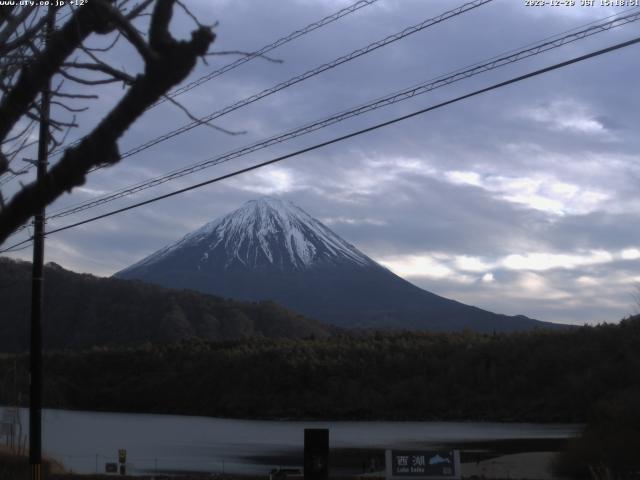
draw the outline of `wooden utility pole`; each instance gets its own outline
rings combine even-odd
[[[32,279],[30,350],[30,375],[29,448],[30,480],[42,480],[42,332],[44,250],[44,223],[45,215],[44,200],[34,217],[34,231]],[[48,157],[51,82],[50,77],[41,93],[39,134],[37,168],[37,182],[42,185],[47,171]],[[49,37],[55,26],[55,9],[52,5],[48,7],[45,46],[49,41]]]

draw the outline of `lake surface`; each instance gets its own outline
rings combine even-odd
[[[438,444],[500,440],[556,439],[574,436],[581,426],[573,424],[486,423],[479,422],[297,421],[264,421],[164,415],[105,413],[48,409],[43,411],[43,450],[46,455],[59,461],[67,468],[79,473],[104,472],[106,462],[117,462],[118,449],[127,449],[128,473],[188,471],[266,474],[273,467],[299,467],[302,462],[303,433],[305,428],[330,428],[330,449],[351,448],[412,448]],[[21,409],[24,431],[28,431],[28,411]]]

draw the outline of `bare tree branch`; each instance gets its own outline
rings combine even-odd
[[[283,63],[283,60],[274,58],[263,54],[258,54],[251,52],[247,52],[236,50],[231,50],[227,51],[216,51],[208,52],[207,56],[235,55],[251,57],[262,58],[268,61],[275,63]]]
[[[158,1],[155,6],[151,22],[149,33],[149,43],[152,49],[157,50],[162,50],[174,41],[169,32],[169,25],[172,17],[173,9],[173,1]]]
[[[2,151],[0,151],[0,174],[2,174],[6,173],[9,169],[9,161]]]
[[[74,62],[65,62],[62,67],[67,67],[101,72],[111,76],[113,81],[121,81],[127,84],[132,84],[135,79],[131,76],[102,62],[98,63]],[[73,77],[69,72],[64,72],[70,76],[66,78]],[[74,78],[69,78],[79,82],[78,77]],[[90,81],[88,81],[93,83],[85,83],[88,84],[97,84]],[[103,81],[100,83],[108,83],[110,82]],[[83,82],[87,82],[85,79]]]
[[[189,119],[201,125],[206,126],[223,133],[234,136],[238,135],[242,135],[248,133],[245,131],[231,131],[202,120],[196,117],[190,113],[188,109],[173,98],[167,95],[163,95],[164,98],[176,106],[180,109],[186,114]]]
[[[28,17],[32,14],[32,10],[27,8],[23,8],[17,16],[15,16],[8,21],[0,33],[0,45],[4,45],[12,35],[16,32],[20,25],[26,21]]]
[[[145,0],[132,9],[132,11],[127,14],[126,17],[128,20],[132,20],[137,17],[141,15],[148,6],[152,4],[153,0]]]
[[[53,92],[52,95],[58,97],[62,98],[79,99],[98,99],[99,97],[98,95],[88,94],[73,94],[58,92]]]
[[[1,6],[0,7],[0,26],[11,18],[14,5],[3,5]]]
[[[71,113],[80,113],[88,110],[90,108],[88,107],[83,107],[77,108],[71,107],[63,103],[58,101],[52,100],[51,103],[52,105],[56,105]]]
[[[204,26],[192,12],[179,0],[176,0],[176,2],[181,8],[194,22],[198,27],[202,27]]]
[[[51,134],[50,139],[51,140],[50,145],[48,149],[48,153],[50,153],[63,144],[66,140],[68,136],[71,131],[71,127],[70,127],[65,130],[61,139],[59,140],[56,138],[54,134]],[[76,118],[75,114],[73,117],[73,122],[75,122]]]
[[[120,160],[117,141],[148,107],[185,78],[195,65],[198,58],[204,56],[215,37],[210,28],[202,27],[192,32],[190,41],[177,41],[170,35],[169,26],[173,11],[174,0],[156,0],[149,32],[149,44],[158,58],[147,60],[144,73],[137,76],[129,89],[109,114],[76,146],[67,149],[60,160],[47,172],[41,182],[33,182],[23,187],[11,200],[0,213],[0,243],[4,242],[9,235],[25,222],[42,206],[50,203],[63,194],[84,183],[88,172],[95,167],[113,164]],[[96,24],[95,13],[105,11],[95,6],[102,4],[102,0],[96,0],[89,3],[95,10],[88,8],[79,9],[76,14],[80,35],[67,26],[63,27],[65,43],[58,38],[57,43],[66,55],[59,52],[50,52],[52,57],[47,63],[42,58],[34,64],[42,75],[49,75],[61,66],[70,52],[70,46],[78,47]],[[9,102],[6,97],[0,105],[0,113],[8,105],[14,109],[18,103],[23,109],[13,114],[18,118],[33,101],[38,90],[31,96],[32,91],[28,85],[21,84],[21,95],[14,95]],[[4,138],[7,126],[14,123],[11,119],[6,121],[0,116],[0,138]],[[104,22],[97,27],[105,27]],[[35,84],[43,84],[36,79]]]
[[[145,40],[133,26],[128,18],[124,16],[121,12],[109,4],[107,10],[110,18],[118,29],[137,50],[142,57],[146,62],[157,60],[157,55],[149,46]]]
[[[116,36],[115,35],[114,40],[105,47],[90,47],[86,46],[82,48],[87,51],[96,52],[105,52],[110,50],[116,45],[120,38],[122,38],[122,35],[119,31]]]
[[[91,86],[113,83],[118,82],[122,79],[110,77],[112,78],[99,79],[95,80],[82,78],[68,72],[64,70],[60,70],[59,74],[68,79],[74,82],[84,85],[93,85]]]
[[[22,142],[17,148],[10,152],[6,154],[7,158],[9,159],[9,163],[11,163],[19,153],[30,146],[32,146],[38,143],[37,140],[33,140],[30,142],[28,142],[29,137],[24,137],[26,138],[23,138]]]
[[[42,28],[46,22],[46,17],[42,17],[39,22],[32,26],[19,36],[10,42],[3,42],[0,38],[0,55],[13,50],[17,48],[31,40]]]
[[[0,138],[4,138],[19,119],[34,101],[39,92],[45,86],[47,81],[58,71],[66,58],[93,32],[105,26],[103,2],[99,0],[94,0],[77,10],[70,21],[59,30],[52,34],[46,49],[35,58],[32,64],[23,68],[18,80],[11,90],[3,97],[0,103]]]
[[[24,129],[20,131],[15,135],[4,140],[3,143],[8,143],[12,142],[16,140],[22,136],[34,125],[35,121],[31,120],[32,121],[28,122]]]

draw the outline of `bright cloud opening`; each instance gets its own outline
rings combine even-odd
[[[465,256],[455,256],[455,264],[458,269],[467,271],[476,272],[485,272],[492,268],[492,264],[488,264],[477,257]]]
[[[633,260],[640,259],[640,250],[635,248],[630,248],[632,249],[626,249],[622,251],[620,255],[622,259],[627,260]]]
[[[442,175],[446,181],[459,185],[470,185],[482,188],[507,201],[524,205],[534,209],[558,215],[573,214],[585,214],[598,209],[602,203],[609,198],[609,194],[559,180],[553,176],[547,175],[535,174],[528,177],[513,177],[489,174],[484,176],[472,171],[446,171]]]
[[[500,263],[505,268],[513,270],[520,270],[543,271],[558,268],[573,269],[582,266],[592,265],[605,263],[613,261],[614,257],[611,253],[601,250],[593,250],[581,255],[573,254],[530,253],[520,255],[516,254],[505,257]]]
[[[583,104],[575,100],[558,100],[546,105],[538,106],[527,109],[520,113],[522,116],[536,122],[545,124],[550,130],[565,131],[587,134],[604,134],[608,133],[604,125],[590,113],[588,108]]]
[[[447,260],[435,258],[437,255],[413,255],[389,257],[375,260],[401,277],[409,278],[424,277],[436,279],[443,279],[465,283],[471,283],[475,280],[472,277],[459,272],[444,263]]]
[[[245,177],[240,180],[233,180],[232,182],[237,188],[262,195],[270,195],[287,193],[295,190],[295,183],[292,172],[287,169],[279,167],[271,167],[271,168],[259,171]]]

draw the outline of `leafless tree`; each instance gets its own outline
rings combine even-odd
[[[48,169],[43,181],[23,185],[10,199],[5,199],[0,190],[0,245],[17,229],[28,221],[38,209],[84,183],[89,172],[96,167],[115,164],[120,160],[117,141],[144,111],[159,100],[191,72],[199,58],[205,56],[215,37],[211,26],[202,25],[180,0],[76,0],[57,7],[0,6],[0,176],[19,175],[25,164],[20,156],[32,146],[35,132],[42,118],[38,101],[41,91],[51,81],[52,104],[58,107],[49,124],[48,150],[60,149],[70,129],[77,126],[76,118],[96,96],[86,92],[86,86],[120,82],[125,90],[124,94],[104,117],[78,142],[64,149],[58,160]],[[108,52],[119,42],[124,42],[134,48],[141,60],[142,70],[134,76],[108,62]],[[176,6],[191,16],[196,25],[189,40],[177,40],[170,32],[170,23]],[[104,36],[106,44],[98,48],[88,44],[97,36]],[[51,32],[47,29],[47,15],[56,15],[56,26]]]

